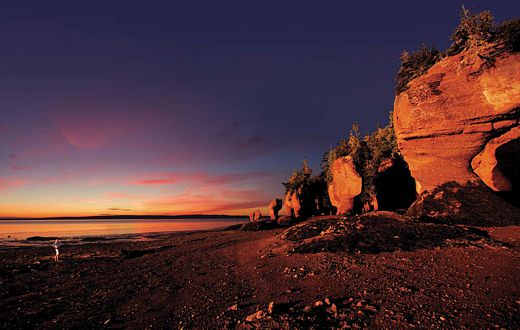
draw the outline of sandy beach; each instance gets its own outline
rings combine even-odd
[[[295,326],[320,328],[333,326],[339,317],[352,326],[375,328],[413,327],[490,328],[514,329],[520,326],[520,301],[518,264],[520,260],[520,226],[486,228],[489,238],[498,244],[434,244],[420,248],[400,248],[387,252],[372,252],[363,249],[352,251],[297,252],[295,243],[282,238],[283,228],[250,232],[233,229],[209,232],[162,234],[145,241],[108,241],[62,246],[62,262],[51,262],[52,248],[37,246],[2,249],[0,255],[0,310],[1,328],[185,328],[241,328]],[[306,221],[312,227],[319,219]]]

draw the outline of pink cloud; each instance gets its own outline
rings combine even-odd
[[[79,149],[88,150],[98,149],[113,141],[114,139],[134,133],[140,130],[143,126],[142,121],[127,114],[123,116],[116,113],[96,111],[94,114],[91,110],[83,113],[78,113],[64,112],[56,114],[53,118],[53,122],[67,142],[69,144]]]
[[[236,183],[265,178],[269,177],[271,174],[264,172],[252,172],[236,173],[216,174],[212,174],[205,172],[195,172],[193,173],[167,173],[151,175],[149,178],[138,179],[130,182],[130,184],[137,185],[166,185],[184,182],[196,184],[216,184],[220,185]]]
[[[30,170],[34,169],[34,166],[26,165],[19,165],[18,163],[20,159],[19,155],[16,153],[12,153],[9,155],[9,159],[11,163],[11,169],[18,171],[25,170]]]
[[[23,179],[16,179],[0,178],[0,190],[6,190],[17,187],[27,184],[27,181]]]
[[[133,194],[122,192],[107,192],[102,195],[108,198],[119,199],[138,199],[145,198],[145,196],[143,195],[137,194]]]
[[[174,184],[178,182],[178,179],[170,178],[165,178],[161,179],[148,179],[135,181],[131,184],[142,185],[159,185]]]

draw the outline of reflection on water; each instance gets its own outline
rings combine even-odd
[[[0,220],[0,239],[23,239],[33,236],[47,236],[68,237],[97,235],[101,236],[119,234],[132,234],[158,232],[204,230],[222,228],[239,223],[243,223],[247,219],[234,220],[224,219],[143,219],[105,219],[101,220],[95,219],[83,220],[62,219],[58,220]]]

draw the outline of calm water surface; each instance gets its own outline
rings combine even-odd
[[[204,230],[222,228],[239,223],[245,223],[247,219],[232,220],[228,219],[101,219],[95,219],[81,220],[71,219],[49,220],[18,220],[0,220],[0,239],[25,239],[32,236],[55,236],[59,237],[96,236],[146,233],[157,232],[166,232],[181,231]]]

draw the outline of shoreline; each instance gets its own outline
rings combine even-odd
[[[88,235],[62,236],[31,236],[24,239],[20,239],[0,238],[0,250],[8,248],[27,247],[37,247],[50,246],[55,239],[59,240],[61,245],[80,245],[94,243],[132,242],[133,241],[148,241],[166,236],[170,236],[178,234],[186,234],[212,232],[224,231],[236,229],[244,223],[238,223],[240,224],[229,225],[208,229],[185,230],[167,231],[161,231],[134,233],[122,234]]]
[[[271,302],[275,311],[261,320],[268,322],[302,322],[300,328],[308,327],[315,313],[329,313],[333,302],[339,316],[345,314],[350,325],[376,329],[381,328],[412,327],[489,328],[499,327],[512,328],[520,326],[519,302],[520,226],[486,228],[493,241],[457,241],[453,244],[430,246],[409,250],[401,249],[377,252],[319,251],[311,253],[295,252],[296,243],[283,239],[284,228],[250,232],[233,229],[166,234],[149,241],[109,241],[104,244],[90,242],[80,245],[63,245],[61,262],[52,263],[52,252],[48,247],[32,246],[16,249],[3,249],[0,258],[0,318],[6,322],[0,328],[136,328],[201,328],[246,329],[258,322],[248,316],[267,310]],[[310,219],[300,224],[313,226],[324,219]],[[318,300],[323,308],[314,307]]]

